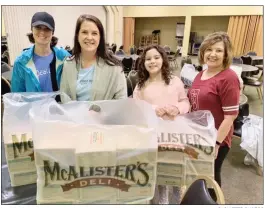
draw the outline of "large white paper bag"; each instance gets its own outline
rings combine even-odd
[[[158,136],[158,141],[159,145],[158,150],[158,165],[157,169],[158,173],[157,183],[161,185],[184,186],[188,186],[197,175],[206,175],[212,177],[214,176],[214,149],[216,140],[217,132],[214,125],[214,119],[209,111],[198,111],[183,115],[178,115],[174,121],[165,121],[161,120],[159,121]]]
[[[34,103],[38,105],[37,103],[41,102],[46,99],[54,97],[59,93],[8,93],[3,96],[4,105],[3,124],[3,137],[5,148],[5,154],[11,181],[11,186],[17,186],[35,183],[37,177],[35,164],[34,157],[32,135],[32,131],[29,116],[29,111]]]
[[[43,204],[61,203],[74,204],[116,204],[145,203],[153,197],[156,180],[157,154],[157,146],[158,148],[156,129],[158,120],[152,107],[147,103],[143,101],[136,101],[132,99],[126,100],[87,102],[71,102],[66,104],[60,105],[52,100],[48,101],[40,107],[33,108],[30,113],[32,118],[33,128],[33,137],[38,178],[37,181],[37,202]]]

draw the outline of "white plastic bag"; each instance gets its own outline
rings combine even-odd
[[[192,85],[193,81],[199,72],[197,71],[196,71],[195,67],[191,64],[186,64],[186,62],[181,70],[180,75],[182,81],[185,86],[189,88]]]
[[[40,102],[45,99],[54,97],[59,93],[8,93],[3,96],[4,105],[3,124],[3,136],[5,148],[6,159],[10,176],[11,182],[11,186],[17,186],[35,183],[37,178],[35,165],[34,158],[32,136],[32,131],[29,118],[29,111],[33,103]]]
[[[159,136],[158,141],[159,145],[158,152],[158,177],[157,182],[159,185],[186,186],[190,185],[197,175],[207,175],[213,178],[214,176],[214,149],[217,135],[212,114],[208,111],[198,111],[187,114],[177,116],[174,121],[169,121],[159,120]]]
[[[254,158],[258,161],[259,166],[263,167],[263,118],[255,115],[250,114],[243,125],[242,126],[242,131],[241,142],[240,146],[245,150]]]
[[[58,203],[77,204],[112,204],[143,203],[153,198],[156,179],[157,153],[157,135],[155,131],[158,120],[153,109],[148,103],[131,99],[125,100],[86,102],[71,102],[66,104],[60,105],[51,100],[39,107],[33,107],[30,113],[32,118],[33,126],[33,136],[35,156],[37,171],[37,202],[40,204],[54,204]],[[89,111],[88,110],[93,109],[99,112]]]
[[[243,80],[241,76],[242,72],[242,67],[234,65],[230,65],[230,68],[235,72],[238,77],[240,84],[240,94],[244,93],[243,92],[243,89],[244,85]]]

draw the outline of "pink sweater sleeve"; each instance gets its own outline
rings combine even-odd
[[[134,90],[133,93],[133,99],[140,100],[145,100],[141,98],[141,92],[138,88],[138,85],[137,85]],[[156,105],[152,105],[153,109],[155,110],[157,106]]]
[[[178,102],[177,101],[176,108],[177,106],[180,112],[180,114],[184,114],[189,112],[190,108],[190,103],[185,91],[184,86],[181,80],[177,77],[175,77],[174,80],[176,85],[176,89]]]

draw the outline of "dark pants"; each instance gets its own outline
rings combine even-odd
[[[217,158],[215,160],[215,168],[214,166],[215,174],[215,180],[219,185],[221,188],[221,168],[224,160],[228,153],[230,149],[227,145],[227,144],[224,146],[220,146],[219,149]]]
[[[219,185],[221,188],[221,168],[224,160],[228,153],[230,149],[227,145],[223,146],[220,146],[219,149],[217,158],[215,160],[215,169],[214,167],[215,173],[215,180]],[[213,188],[209,188],[208,190],[210,195],[213,199],[215,201],[217,201],[217,197]]]

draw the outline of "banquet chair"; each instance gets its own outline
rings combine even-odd
[[[127,76],[130,71],[132,70],[133,62],[133,58],[131,57],[125,57],[122,59],[122,63],[125,75]]]
[[[139,56],[136,60],[135,60],[133,69],[137,71],[139,66],[140,58]]]
[[[137,84],[138,80],[138,72],[134,70],[131,70],[128,75],[126,79],[127,83],[127,89],[128,97],[129,97],[133,95],[133,92]]]
[[[164,48],[165,52],[169,55],[170,55],[170,51],[171,51],[170,47],[167,45],[165,45]]]
[[[1,61],[1,73],[4,73],[11,70],[11,66],[9,65],[5,62]]]
[[[180,49],[177,49],[176,53],[174,55],[170,56],[168,56],[169,64],[172,65],[172,63],[174,67],[175,65],[175,69],[178,69],[177,58],[180,52]]]
[[[257,56],[257,53],[253,51],[249,51],[247,54],[247,56]]]
[[[263,73],[262,73],[260,78],[258,80],[254,78],[255,79],[250,79],[249,77],[245,78],[243,78],[244,84],[244,88],[243,88],[244,90],[246,86],[256,88],[259,99],[263,100],[263,88],[262,90],[263,86]]]
[[[233,123],[234,127],[233,137],[234,136],[235,136],[239,138],[241,138],[242,132],[242,127],[244,123],[245,118],[248,116],[249,116],[249,105],[250,104],[246,103],[240,106],[239,107],[239,112],[237,117],[234,121]]]
[[[250,56],[241,56],[241,58],[243,62],[243,64],[250,65],[251,65],[252,61],[252,60]]]
[[[7,93],[10,93],[11,91],[11,86],[8,80],[3,77],[1,77],[1,95],[3,95]]]
[[[1,115],[1,127],[2,125],[2,121],[4,109],[3,96],[4,94],[12,92],[11,91],[11,86],[9,82],[3,77],[1,77],[1,110],[2,108]]]
[[[241,57],[233,57],[232,62],[234,64],[243,64],[243,61]]]
[[[207,176],[201,176],[203,175],[199,176],[198,176],[188,188],[183,197],[181,201],[180,205],[210,205],[225,204],[224,196],[222,191],[220,187],[217,182],[213,179]],[[212,198],[207,187],[207,185],[212,186],[216,196],[216,201]]]
[[[137,55],[141,56],[142,52],[143,54],[144,49],[145,48],[139,47],[136,52]]]

